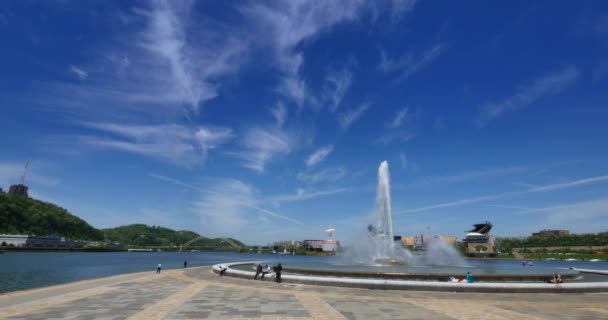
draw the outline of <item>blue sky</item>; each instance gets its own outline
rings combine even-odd
[[[32,196],[59,204],[99,228],[138,223],[192,230],[208,236],[230,236],[255,245],[277,240],[322,238],[327,227],[336,228],[335,237],[346,241],[363,233],[373,214],[378,165],[385,159],[390,164],[395,234],[410,235],[425,232],[462,237],[474,222],[493,221],[495,236],[523,236],[545,228],[568,229],[576,233],[608,231],[608,4],[604,1],[538,1],[446,2],[399,0],[366,2],[362,1],[7,1],[0,3],[0,107],[0,184],[4,189],[18,181],[26,161],[30,161],[27,180]]]

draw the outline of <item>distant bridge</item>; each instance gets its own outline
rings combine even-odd
[[[180,246],[179,252],[182,252],[183,249],[198,241],[206,239],[210,239],[210,238],[203,236],[199,236],[187,242]],[[218,238],[224,241],[234,248],[238,249],[242,248],[232,240],[228,238]]]

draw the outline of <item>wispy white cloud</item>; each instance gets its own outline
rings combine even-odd
[[[335,112],[339,107],[347,91],[351,85],[353,77],[353,73],[346,68],[340,71],[335,71],[331,72],[326,76],[326,80],[329,85],[325,87],[325,92],[330,102],[330,111]]]
[[[70,71],[81,78],[87,78],[91,81],[76,83],[57,81],[37,84],[33,93],[24,99],[29,102],[37,103],[47,109],[77,114],[79,118],[94,119],[115,117],[119,114],[156,116],[164,112],[159,118],[165,118],[169,113],[196,112],[202,104],[218,95],[221,82],[226,77],[234,74],[248,58],[246,54],[250,44],[243,32],[228,28],[220,23],[213,24],[210,19],[191,19],[193,1],[174,1],[158,0],[145,3],[129,12],[129,19],[137,22],[129,25],[123,33],[112,35],[111,40],[103,44],[103,49],[87,62],[87,72],[76,66],[70,66]],[[191,31],[202,29],[206,32],[195,34]],[[116,16],[116,23],[122,23],[120,18]]]
[[[412,186],[427,186],[460,183],[487,178],[494,178],[501,176],[519,174],[523,174],[531,171],[530,168],[519,166],[507,166],[509,167],[486,168],[467,171],[452,174],[428,176],[422,176],[411,183]]]
[[[406,152],[400,152],[399,155],[400,162],[403,169],[407,169],[408,165],[408,161],[407,156],[405,153]]]
[[[303,222],[283,214],[263,208],[261,196],[257,193],[253,187],[242,181],[230,178],[219,178],[210,180],[206,187],[200,186],[162,175],[151,173],[150,177],[190,189],[200,193],[199,198],[192,202],[194,213],[201,215],[201,232],[207,236],[230,236],[249,240],[259,238],[254,234],[243,234],[252,227],[263,230],[273,229],[276,223],[269,223],[278,219],[283,226],[287,222],[293,225],[302,226]],[[259,225],[260,221],[266,221],[264,225]]]
[[[167,160],[179,165],[191,165],[205,162],[209,151],[228,141],[234,137],[231,128],[210,126],[206,127],[190,128],[185,126],[173,124],[147,125],[133,125],[109,123],[102,123],[82,122],[84,126],[111,134],[110,136],[80,136],[80,142],[99,148],[120,150],[145,156]]]
[[[402,143],[406,142],[415,138],[415,134],[412,132],[406,129],[401,129],[403,130],[395,130],[389,131],[385,134],[381,136],[377,139],[377,142],[387,145],[393,143],[393,142]]]
[[[349,191],[345,188],[340,188],[325,190],[318,190],[311,192],[301,188],[296,190],[296,193],[292,194],[280,195],[272,197],[271,200],[277,203],[286,202],[290,202],[306,200],[312,199],[314,198],[328,196]]]
[[[348,129],[354,122],[358,120],[369,107],[369,104],[365,103],[362,103],[358,108],[352,109],[343,113],[339,115],[338,119],[340,124],[340,127],[344,130]]]
[[[527,190],[530,192],[537,192],[550,191],[580,186],[601,182],[608,181],[608,175],[604,175],[602,176],[598,176],[587,178],[561,183],[554,184],[550,185],[540,186],[536,186]]]
[[[394,113],[396,114],[389,126],[389,128],[397,128],[401,126],[404,122],[406,118],[408,115],[408,108],[406,107]]]
[[[428,65],[445,51],[445,45],[441,43],[437,43],[423,52],[417,53],[411,51],[395,59],[388,57],[385,51],[381,47],[380,52],[380,56],[381,60],[378,68],[381,72],[388,73],[399,73],[399,80],[403,80],[415,73],[419,71],[424,67]]]
[[[231,154],[245,161],[243,166],[259,172],[263,172],[267,163],[274,157],[278,155],[285,155],[291,152],[293,147],[294,139],[287,131],[276,129],[266,129],[258,127],[249,130],[242,138],[241,143],[245,150],[231,153]]]
[[[151,11],[140,11],[148,20],[148,26],[139,42],[140,46],[149,52],[163,64],[165,71],[162,76],[170,75],[170,80],[165,82],[166,88],[170,90],[171,100],[187,103],[195,110],[199,107],[200,103],[213,98],[217,95],[217,86],[210,81],[215,76],[220,75],[233,71],[238,64],[236,60],[244,49],[236,40],[229,37],[217,47],[201,47],[196,44],[189,43],[185,23],[189,18],[190,12],[193,5],[193,1],[177,2],[163,0],[153,1]]]
[[[575,225],[585,221],[593,221],[597,224],[598,221],[608,221],[608,198],[594,199],[596,200],[581,201],[573,203],[525,210],[519,213],[542,213],[547,215],[547,224],[555,226],[562,226],[568,223]],[[603,226],[607,225],[605,222]]]
[[[412,11],[413,11],[414,7],[416,3],[416,0],[391,0],[391,13],[392,17],[394,20],[398,20],[402,18],[408,13]]]
[[[319,171],[309,172],[302,172],[298,173],[297,178],[299,180],[308,183],[316,184],[317,183],[329,183],[338,181],[346,177],[348,171],[345,168],[339,167],[335,168],[327,168]]]
[[[385,144],[389,144],[393,142],[398,142],[402,143],[412,139],[416,136],[411,129],[404,125],[410,120],[411,116],[409,110],[410,109],[406,107],[398,111],[397,111],[385,130],[382,136],[377,139],[378,142]]]
[[[282,73],[281,82],[279,86],[279,92],[292,99],[301,108],[310,95],[306,83],[301,74],[301,69],[304,62],[303,54],[297,46],[305,40],[310,39],[320,33],[340,23],[356,20],[364,3],[363,1],[318,1],[313,2],[299,1],[286,1],[272,3],[256,2],[241,10],[257,25],[259,40],[261,44],[265,42],[274,49],[276,59],[275,63]]]
[[[205,234],[217,236],[230,236],[235,237],[246,229],[256,224],[258,215],[268,216],[274,219],[278,219],[299,225],[303,225],[300,221],[261,207],[259,197],[251,186],[239,180],[233,179],[216,179],[211,188],[204,191],[199,201],[194,202],[194,211],[201,215],[201,228]]]
[[[195,136],[197,142],[198,142],[204,153],[206,155],[208,151],[214,149],[223,144],[234,138],[234,135],[232,129],[224,127],[201,127],[196,131]]]
[[[314,166],[325,159],[333,150],[334,149],[333,145],[329,145],[320,148],[314,152],[307,158],[306,163],[307,166],[310,167]]]
[[[80,80],[84,80],[87,79],[88,75],[88,73],[84,70],[73,65],[70,65],[69,67],[69,71],[77,76]]]
[[[485,126],[490,121],[497,119],[507,113],[512,112],[527,107],[543,97],[549,95],[558,94],[566,88],[571,85],[579,78],[580,72],[576,66],[565,66],[560,69],[534,81],[531,84],[520,86],[517,93],[501,101],[493,102],[482,105],[476,120],[476,124],[481,127]]]
[[[395,211],[395,213],[410,213],[426,211],[443,208],[482,202],[499,199],[507,197],[517,196],[526,194],[551,191],[582,186],[601,182],[608,181],[608,176],[598,176],[578,180],[539,187],[533,187],[526,190],[507,192],[489,195],[467,198],[454,201],[410,209]]]
[[[256,201],[252,188],[239,180],[229,179],[222,179],[216,182],[212,189],[202,194],[200,200],[194,202],[194,211],[201,215],[201,227],[205,234],[216,236],[225,236],[230,235],[234,236],[246,227],[248,220],[247,215],[249,208],[248,204],[255,203]]]
[[[168,182],[193,190],[202,192],[203,190],[202,188],[198,187],[193,184],[187,183],[183,181],[177,179],[162,175],[154,173],[149,173],[148,176],[153,178],[167,182]]]
[[[271,108],[270,111],[276,120],[277,122],[277,127],[281,129],[287,120],[288,116],[287,110],[283,103],[279,102],[278,102],[275,108]]]

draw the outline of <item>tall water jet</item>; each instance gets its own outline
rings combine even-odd
[[[378,181],[376,199],[376,209],[377,221],[376,230],[377,236],[387,238],[386,244],[388,247],[389,252],[387,252],[390,257],[394,256],[394,247],[391,202],[389,169],[387,161],[382,161],[378,170]]]
[[[368,225],[367,229],[368,233],[365,237],[361,237],[347,253],[348,256],[357,262],[377,264],[409,264],[414,261],[411,253],[403,248],[395,246],[393,230],[391,205],[390,184],[389,167],[387,161],[383,161],[378,168],[378,181],[374,216],[375,222]]]

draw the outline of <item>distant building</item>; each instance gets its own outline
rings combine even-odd
[[[302,244],[308,251],[325,252],[333,252],[337,251],[340,247],[340,241],[336,240],[302,240]]]
[[[18,184],[16,185],[12,185],[10,186],[8,194],[19,196],[27,198],[29,197],[28,192],[28,187],[22,184]]]
[[[296,249],[302,247],[306,248],[307,251],[324,252],[333,252],[337,251],[340,247],[340,241],[336,240],[329,239],[327,240],[295,240],[281,241],[273,242],[272,246],[274,251],[278,253],[283,253],[287,252],[288,248],[292,246]]]
[[[414,245],[414,237],[402,237],[401,240],[404,246],[409,247],[413,247]]]
[[[466,255],[472,257],[495,257],[496,255],[494,249],[495,241],[495,237],[489,234],[491,229],[493,225],[488,221],[483,223],[475,224],[473,229],[469,230],[462,242],[467,245],[467,250]]]
[[[550,229],[546,229],[535,233],[532,233],[532,236],[559,236],[568,235],[571,233],[567,230],[560,230],[554,229],[556,230]]]
[[[0,235],[0,247],[14,247],[19,248],[42,249],[82,249],[85,245],[94,242],[78,240],[68,240],[55,236],[42,236],[20,235]]]
[[[427,246],[433,241],[443,241],[449,244],[454,244],[458,238],[455,236],[451,236],[429,235],[425,236],[421,234],[420,236],[416,236],[410,237],[402,236],[400,240],[405,247],[409,247],[415,249],[424,250],[426,246]]]
[[[293,246],[296,248],[303,246],[303,241],[295,240],[288,240],[284,241],[281,241],[273,242],[272,247],[274,248],[278,248],[282,250],[284,249],[282,248],[288,248],[289,246]]]

